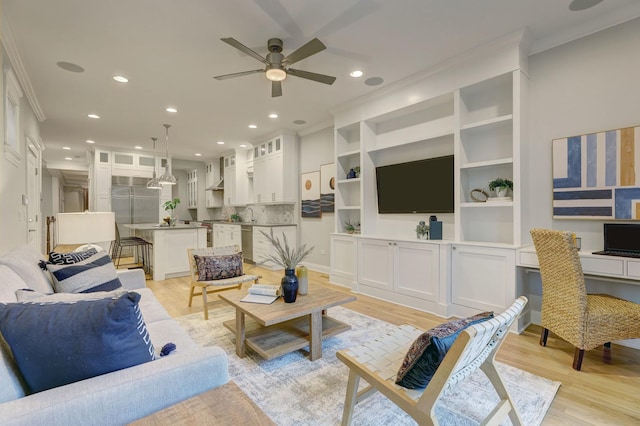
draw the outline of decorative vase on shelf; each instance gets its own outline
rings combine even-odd
[[[298,294],[302,295],[306,295],[308,292],[308,269],[303,265],[297,268],[296,273],[298,280]]]
[[[296,301],[298,290],[299,285],[298,279],[295,274],[295,269],[285,269],[285,276],[282,278],[281,283],[283,298],[285,303],[292,303]]]
[[[356,172],[352,167],[347,174],[346,178],[349,179],[357,178],[356,177]]]

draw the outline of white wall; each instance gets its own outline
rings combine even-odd
[[[640,87],[638,83],[640,32],[640,18],[612,28],[532,56],[529,60],[530,82],[530,158],[529,162],[530,226],[575,231],[582,239],[582,248],[588,251],[603,249],[603,220],[552,220],[552,168],[551,141],[556,138],[640,125],[639,107]],[[614,282],[586,280],[588,291],[606,293],[640,302],[640,294],[636,285]],[[541,286],[538,272],[522,273],[531,310],[531,322],[540,324]],[[523,235],[523,242],[530,241],[530,235]],[[626,343],[640,348],[640,344]]]
[[[597,250],[602,248],[602,221],[586,220],[552,220],[552,200],[551,141],[556,138],[640,125],[639,105],[640,99],[640,86],[638,82],[640,33],[640,18],[529,57],[530,85],[530,157],[528,182],[530,186],[531,202],[530,223],[532,227],[546,227],[574,231],[582,238],[582,248]],[[523,235],[523,241],[531,241],[529,235]]]
[[[20,140],[20,154],[22,158],[18,167],[5,159],[4,151],[0,148],[0,197],[2,201],[0,205],[0,255],[27,242],[27,235],[26,208],[22,204],[22,195],[27,193],[26,186],[26,149],[25,134],[29,135],[33,140],[39,140],[40,135],[39,128],[39,123],[25,96],[20,99],[20,111],[18,135]],[[6,53],[3,48],[0,55],[0,69],[2,69],[2,75],[0,79],[0,93],[2,97],[0,104],[0,118],[4,116],[3,108],[4,100],[4,70],[11,67]],[[4,140],[3,119],[0,119],[0,134]]]
[[[321,218],[299,218],[299,237],[302,244],[315,247],[312,253],[303,263],[312,269],[328,273],[330,264],[329,244],[330,236],[334,229],[334,213],[323,213]],[[320,165],[334,162],[334,140],[333,127],[329,127],[299,138],[300,174],[320,170]],[[300,214],[299,210],[296,214]]]

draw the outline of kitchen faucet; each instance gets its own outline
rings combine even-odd
[[[244,211],[244,215],[246,215],[246,212],[249,211],[251,212],[251,220],[246,222],[255,222],[254,221],[254,213],[251,207],[246,207]],[[246,219],[244,220],[246,221]]]

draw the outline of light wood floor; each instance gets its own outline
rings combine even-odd
[[[545,419],[543,425],[640,425],[640,351],[612,344],[611,361],[603,360],[601,347],[586,353],[581,373],[572,369],[573,348],[565,342],[550,336],[547,347],[539,346],[539,327],[532,326],[521,335],[512,334],[508,336],[498,355],[498,360],[527,371],[563,383]],[[427,329],[443,322],[443,318],[362,295],[357,295],[358,299],[344,306],[364,314],[398,325],[408,322]],[[193,307],[188,308],[189,281],[188,277],[159,281],[148,280],[147,285],[173,317],[202,311],[201,298],[194,299]],[[258,267],[246,266],[245,272],[263,275],[262,283],[279,283],[283,271],[269,271]],[[328,283],[328,275],[310,271],[309,286],[326,286],[345,291],[350,290]],[[225,304],[213,294],[210,298],[210,310]]]

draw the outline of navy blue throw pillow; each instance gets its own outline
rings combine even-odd
[[[493,318],[493,312],[484,312],[468,318],[458,319],[442,324],[427,331],[417,338],[409,349],[398,372],[395,383],[409,389],[424,389],[428,385],[440,364],[462,330],[470,326]]]
[[[147,362],[155,359],[154,349],[138,304],[141,297],[138,293],[130,292],[114,298],[68,303],[20,303],[0,304],[0,331],[10,347],[20,371],[31,392],[34,393]]]

